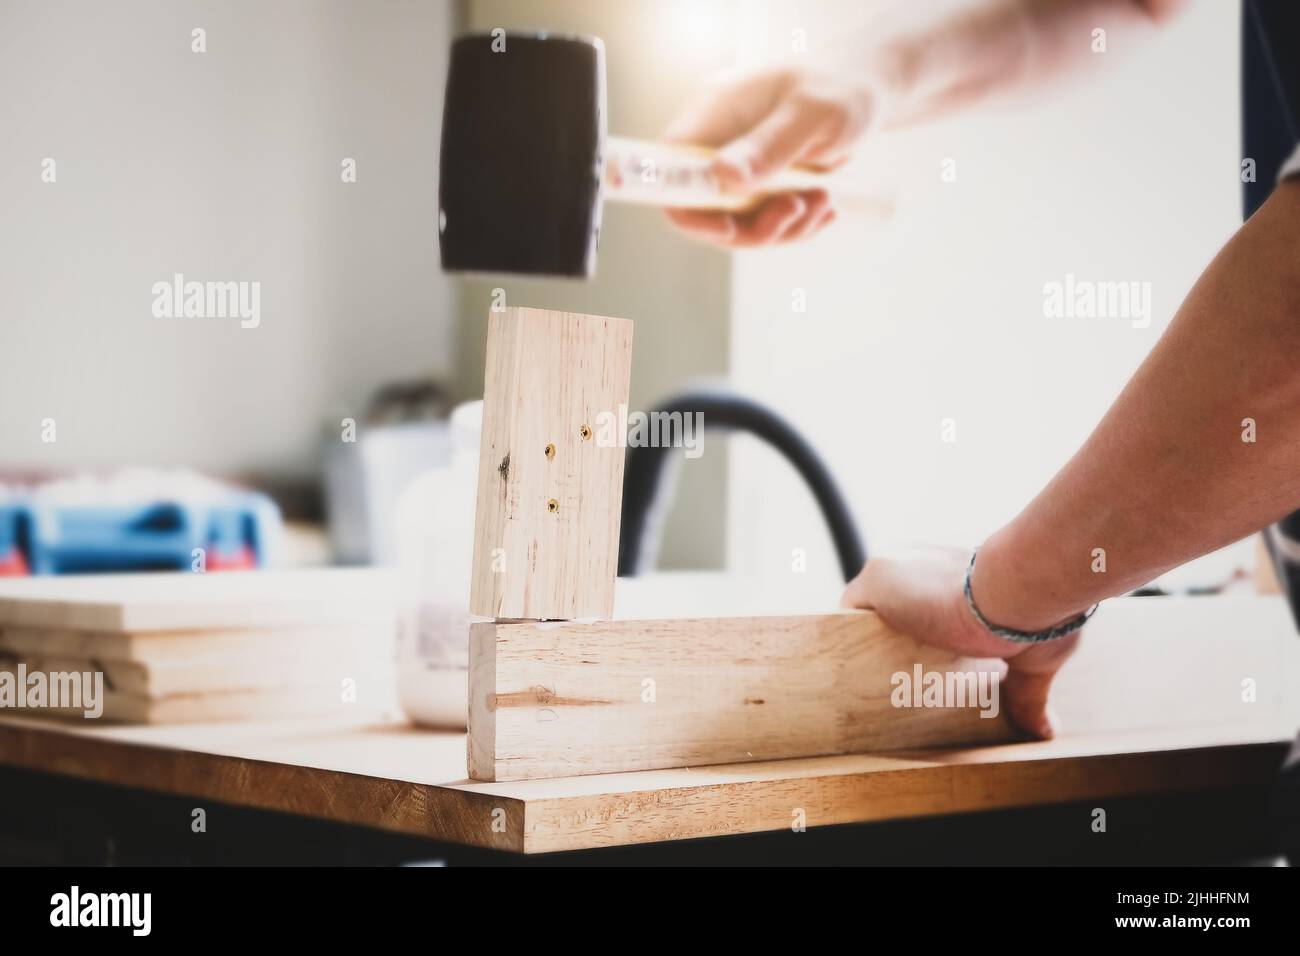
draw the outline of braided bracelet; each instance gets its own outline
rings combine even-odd
[[[1040,643],[1059,639],[1067,636],[1081,629],[1099,606],[1095,605],[1077,616],[1066,622],[1041,631],[1030,632],[999,626],[988,621],[975,604],[971,586],[971,578],[979,548],[974,548],[965,576],[964,592],[967,603],[972,613],[979,623],[989,631],[1007,640],[1018,643]]]

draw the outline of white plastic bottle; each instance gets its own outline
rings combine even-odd
[[[465,728],[467,715],[469,598],[482,412],[481,400],[456,407],[451,416],[452,457],[449,466],[432,469],[419,476],[402,491],[396,507],[398,558],[402,605],[397,642],[398,691],[402,707],[412,722],[431,727]]]

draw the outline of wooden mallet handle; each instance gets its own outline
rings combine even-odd
[[[787,192],[827,189],[837,204],[852,212],[876,219],[890,218],[895,208],[892,197],[866,193],[847,178],[800,167],[787,168],[766,179],[758,191],[741,193],[724,190],[710,167],[715,152],[709,148],[612,137],[605,139],[604,174],[604,195],[607,200],[667,207],[741,211],[748,209],[764,196]]]

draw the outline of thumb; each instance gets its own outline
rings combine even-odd
[[[780,100],[773,110],[745,133],[720,149],[715,158],[715,171],[725,186],[741,189],[761,184],[763,180],[797,161],[814,142],[819,133],[824,118],[817,111],[804,108],[791,97]]]

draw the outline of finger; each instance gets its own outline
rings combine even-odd
[[[777,74],[756,79],[722,76],[672,121],[660,137],[665,142],[709,146],[719,146],[736,138],[756,124],[774,108],[788,80]]]
[[[1077,633],[1064,639],[1031,646],[1008,662],[1008,672],[1003,684],[1008,704],[1008,712],[1014,724],[1030,735],[1043,739],[1051,739],[1056,730],[1048,704],[1048,697],[1051,685],[1057,673],[1077,648],[1081,635]]]
[[[1027,734],[1038,739],[1051,739],[1055,734],[1055,726],[1048,709],[1048,697],[1054,673],[1035,673],[1016,670],[1014,660],[1001,684],[1001,691],[1008,715],[1014,725]]]
[[[736,217],[731,213],[694,209],[669,208],[664,210],[672,223],[693,238],[725,245],[731,244],[737,232]]]
[[[857,575],[847,584],[841,597],[840,606],[847,609],[870,609],[874,606],[871,602],[871,585],[868,579],[873,562],[869,561]]]
[[[799,165],[824,173],[834,172],[846,164],[850,158],[850,153],[845,151],[828,152],[814,150],[807,153],[798,160]]]
[[[806,206],[805,201],[798,194],[781,194],[767,198],[753,213],[737,219],[737,230],[732,243],[739,248],[761,246],[776,242],[790,225],[803,216]]]
[[[838,219],[838,210],[832,207],[825,210],[819,222],[815,225],[806,238],[812,238],[820,233]]]
[[[847,585],[841,601],[843,607],[875,611],[893,630],[909,635],[926,634],[929,640],[941,642],[941,635],[929,624],[925,598],[912,588],[905,575],[901,577],[896,566],[892,561],[876,559],[868,562],[861,572]]]
[[[725,186],[738,189],[755,185],[796,161],[817,142],[824,118],[818,111],[807,109],[791,98],[787,98],[746,133],[721,148],[714,162],[715,171]]]
[[[804,214],[785,229],[781,235],[779,241],[790,242],[807,238],[815,232],[830,208],[830,196],[825,190],[818,189],[799,193],[806,206]]]

